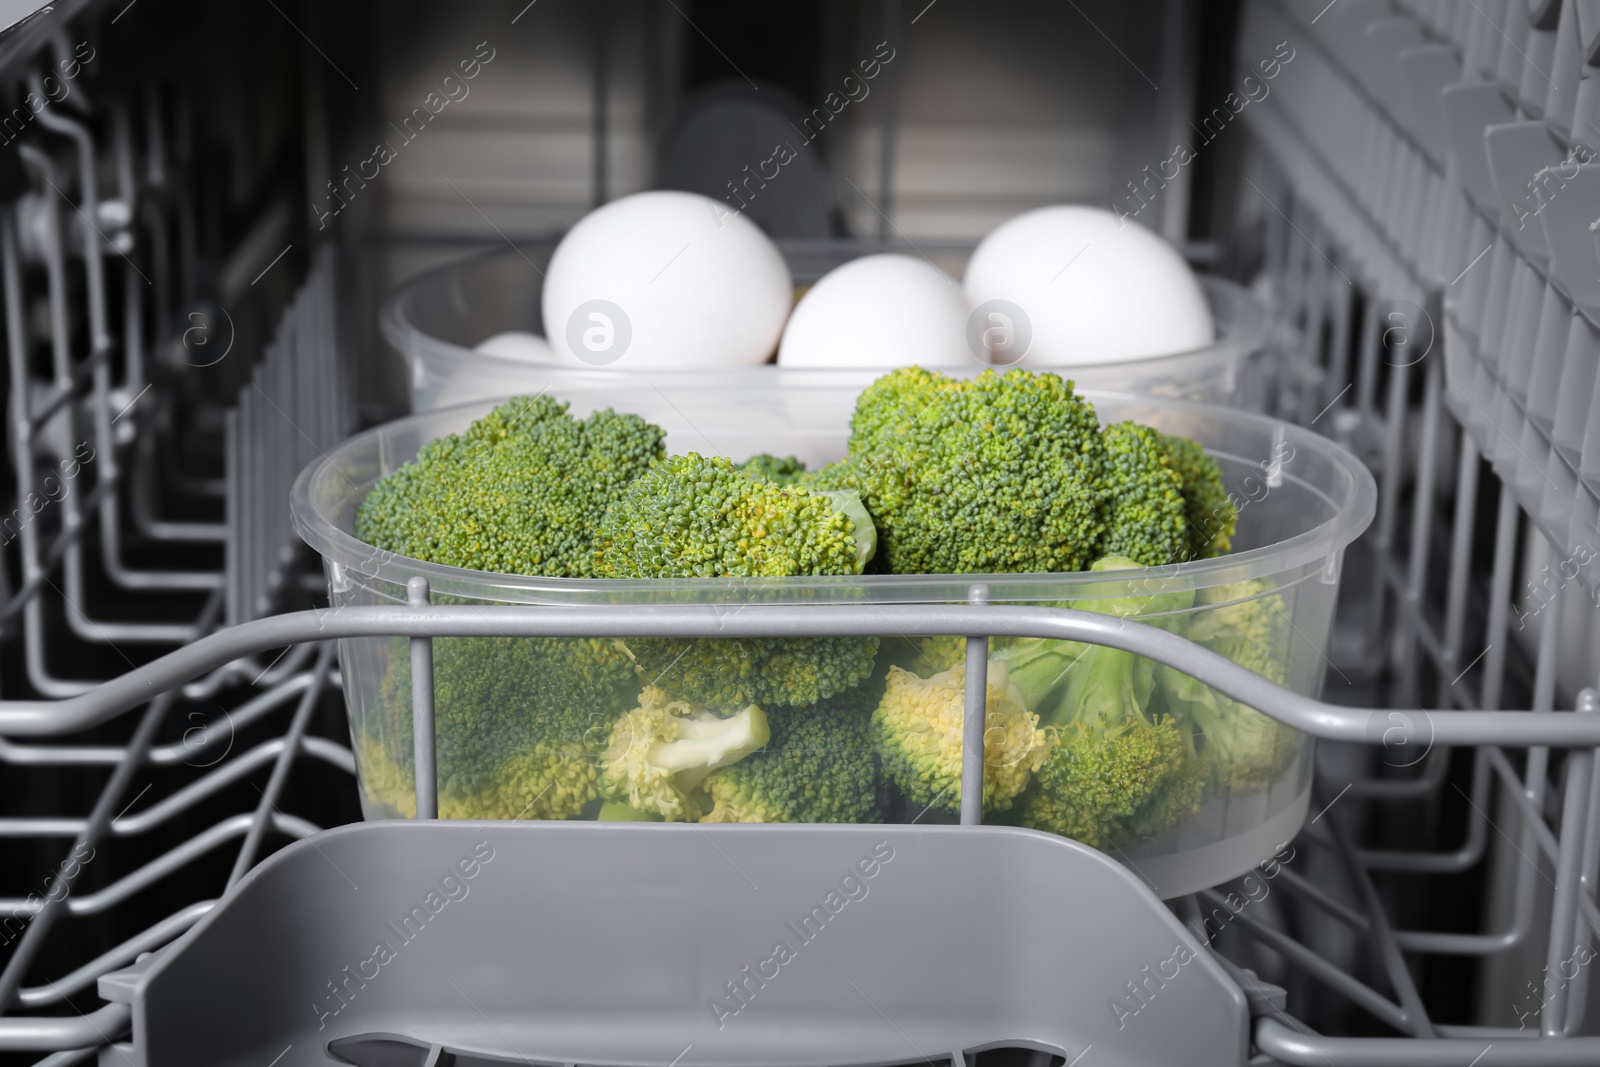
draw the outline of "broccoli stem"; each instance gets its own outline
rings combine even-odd
[[[659,822],[665,822],[664,817],[657,812],[649,812],[616,800],[605,800],[601,805],[597,818],[600,821]]]
[[[765,715],[759,707],[752,705],[726,720],[707,713],[681,721],[676,740],[653,742],[647,758],[651,764],[674,775],[680,786],[686,790],[695,788],[712,772],[727,766],[764,747],[770,736]]]

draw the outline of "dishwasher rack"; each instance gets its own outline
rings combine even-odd
[[[1549,444],[1558,381],[1566,436],[1596,421],[1588,390],[1563,377],[1584,372],[1598,328],[1589,292],[1600,272],[1587,224],[1600,205],[1582,186],[1562,185],[1551,200],[1533,196],[1547,165],[1588,153],[1600,83],[1581,62],[1596,31],[1579,4],[1316,3],[1259,1],[1247,5],[1240,34],[1240,68],[1280,40],[1293,43],[1300,69],[1246,116],[1257,150],[1256,174],[1240,198],[1265,206],[1267,275],[1303,363],[1296,412],[1369,455],[1381,491],[1366,608],[1376,620],[1361,657],[1388,670],[1395,704],[1417,700],[1431,671],[1431,701],[1439,708],[1497,707],[1507,689],[1519,544],[1547,539],[1551,559],[1563,561],[1557,581],[1526,574],[1539,606],[1518,613],[1517,630],[1539,616],[1531,704],[1541,710],[1555,706],[1565,601],[1593,596],[1600,573],[1579,552],[1596,534],[1593,484],[1579,477],[1577,454]],[[1451,852],[1362,851],[1353,860],[1368,871],[1442,876],[1492,864],[1495,851],[1517,853],[1504,927],[1485,933],[1396,932],[1398,947],[1413,955],[1489,958],[1527,952],[1544,876],[1551,753],[1531,747],[1520,775],[1497,748],[1473,755],[1466,841]],[[1550,929],[1575,935],[1516,983],[1518,1026],[1434,1028],[1495,1039],[1575,1033],[1592,996],[1587,971],[1570,961],[1590,954],[1592,930],[1566,926],[1568,901],[1557,893]],[[1394,812],[1417,812],[1447,795],[1448,752],[1435,748],[1412,776],[1353,782],[1350,793]],[[1476,345],[1490,341],[1492,313],[1507,321],[1497,380],[1513,384],[1490,393]],[[1487,583],[1479,575],[1478,502],[1497,488]],[[1312,886],[1290,887],[1338,922],[1363,931],[1363,917]],[[1600,847],[1592,839],[1580,864],[1585,896],[1594,894]],[[1349,1041],[1330,1056],[1383,1055],[1382,1045]],[[1534,365],[1541,367],[1543,410],[1528,390]],[[1332,983],[1324,960],[1301,961]],[[1468,635],[1468,620],[1481,617],[1481,640]],[[1571,239],[1582,216],[1582,248]],[[1273,944],[1277,931],[1250,931]]]
[[[202,121],[192,85],[193,56],[151,53],[149,62],[127,63],[145,30],[127,5],[76,0],[36,14],[0,39],[0,70],[48,104],[0,116],[0,299],[6,328],[7,444],[0,515],[0,635],[5,695],[66,700],[220,626],[309,602],[302,549],[281,504],[299,467],[355,427],[350,379],[339,361],[339,268],[332,248],[309,255],[287,200],[272,190],[273,165],[249,154],[287,150],[268,138],[219,144]],[[289,750],[347,781],[355,766],[347,748],[318,737],[288,737],[270,722],[284,706],[318,707],[325,683],[309,647],[262,659],[230,661],[164,698],[141,733],[124,722],[58,746],[0,745],[0,984],[9,1024],[70,1009],[106,970],[173,939],[204,913],[206,902],[189,900],[156,919],[153,894],[213,862],[220,846],[243,840],[242,873],[267,831],[299,839],[317,830],[307,820],[280,814],[262,822],[243,811],[211,820],[216,802]],[[75,853],[97,883],[56,910],[48,889],[54,846],[110,813],[86,811],[83,799],[138,767],[161,787],[144,809],[111,822],[113,843]],[[230,203],[208,179],[229,166],[239,175],[260,171],[258,191],[241,179]],[[272,120],[273,94],[262,93],[255,112],[262,128],[288,128]],[[48,982],[26,984],[43,950]],[[0,1062],[13,1062],[11,1040],[0,1040]],[[276,339],[264,349],[261,336],[276,319]],[[74,929],[49,931],[68,912]]]
[[[428,605],[426,580],[413,579],[410,606],[343,608],[285,614],[218,631],[86,694],[60,701],[0,701],[0,734],[47,737],[91,727],[144,705],[138,729],[88,821],[76,829],[74,845],[17,951],[37,950],[53,919],[73,909],[72,887],[84,868],[83,856],[115,829],[114,807],[122,804],[139,766],[150,756],[150,736],[185,682],[269,648],[320,641],[315,665],[256,812],[228,884],[244,874],[268,825],[290,833],[311,831],[276,807],[291,758],[305,743],[308,712],[330,672],[335,639],[388,635],[410,638],[419,783],[431,782],[433,636],[663,636],[686,637],[866,636],[889,627],[906,636],[967,633],[969,662],[986,663],[988,636],[1037,636],[1107,645],[1173,665],[1240,701],[1270,710],[1275,718],[1322,738],[1385,745],[1395,714],[1425,726],[1431,744],[1454,745],[1572,747],[1559,838],[1545,827],[1539,843],[1556,857],[1558,904],[1569,921],[1553,924],[1550,951],[1561,952],[1580,921],[1600,930],[1600,910],[1582,887],[1582,866],[1593,846],[1591,810],[1595,749],[1600,746],[1600,703],[1591,689],[1580,695],[1577,713],[1378,711],[1339,707],[1294,693],[1160,628],[1066,609],[988,606],[983,586],[973,587],[973,604],[949,606],[850,605],[805,607],[754,604],[730,616],[710,604],[642,610],[625,608],[454,607]],[[1515,1042],[1482,1048],[1479,1034],[1431,1027],[1400,955],[1400,942],[1376,907],[1367,919],[1401,999],[1399,1007],[1345,975],[1341,987],[1368,1007],[1429,1043],[1378,1044],[1350,1054],[1347,1062],[1451,1062],[1469,1049],[1493,1064],[1591,1062],[1600,1052],[1598,1038],[1556,1037],[1533,1044]],[[0,1043],[9,1048],[68,1049],[49,1062],[65,1063],[93,1052],[95,1038],[125,1031],[140,990],[137,973],[126,979],[108,977],[99,987],[114,1003],[75,1018],[0,1019]],[[1261,1012],[1254,1031],[1256,1046],[1285,1063],[1311,1062],[1337,1050],[1310,1034],[1249,973],[1229,967]],[[103,958],[65,981],[88,985],[96,968],[114,969],[180,932],[216,902],[203,901],[176,915],[164,928]],[[982,687],[969,687],[963,777],[974,796],[981,775]],[[1210,940],[1198,912],[1219,898],[1209,892],[1190,904],[1195,939]],[[1331,837],[1342,856],[1354,855],[1349,838],[1330,820]],[[0,992],[11,997],[21,976],[9,969],[0,976]],[[436,810],[425,786],[418,791],[419,812],[426,819]],[[963,808],[963,824],[979,822],[976,806]],[[492,948],[462,944],[460,952],[480,955]],[[21,991],[43,1001],[47,994],[36,988]],[[1229,904],[1239,922],[1249,922],[1241,909]],[[270,1021],[284,1028],[296,1025],[288,1018]]]
[[[287,200],[270,201],[220,264],[198,246],[215,241],[202,218],[200,136],[191,98],[156,79],[142,84],[95,83],[97,50],[87,39],[69,53],[69,33],[95,26],[88,14],[69,24],[47,12],[10,39],[12,67],[27,70],[22,85],[43,100],[54,63],[79,69],[80,79],[18,136],[4,127],[23,166],[24,185],[0,221],[0,268],[7,332],[9,468],[17,505],[0,518],[6,544],[18,544],[20,584],[0,571],[0,626],[21,628],[28,685],[41,694],[62,698],[88,689],[95,679],[60,675],[61,660],[83,661],[79,646],[98,646],[120,670],[130,662],[118,646],[174,645],[193,640],[218,623],[258,617],[280,603],[299,544],[277,502],[305,461],[355,428],[353,389],[338,349],[336,262],[331,248],[278,265],[296,244]],[[266,350],[235,319],[282,319]],[[126,618],[107,618],[95,603],[101,590],[113,591]],[[235,665],[211,685],[256,675],[247,665]],[[45,623],[63,616],[71,642],[51,655],[61,631]],[[297,262],[311,259],[293,303]],[[14,54],[31,41],[37,56]]]
[[[1320,735],[1354,742],[1371,755],[1346,786],[1324,775],[1318,818],[1295,843],[1312,874],[1285,862],[1273,880],[1298,911],[1235,910],[1239,886],[1201,893],[1176,908],[1251,998],[1256,1048],[1276,1062],[1308,1065],[1592,1063],[1600,1059],[1583,1029],[1588,970],[1545,986],[1600,930],[1595,900],[1600,800],[1593,722],[1554,707],[1594,710],[1592,692],[1557,701],[1558,611],[1543,614],[1528,716],[1461,717],[1460,712],[1502,706],[1519,670],[1509,636],[1518,550],[1526,525],[1551,535],[1544,490],[1530,497],[1518,450],[1470,410],[1455,383],[1472,317],[1489,304],[1490,277],[1545,284],[1592,325],[1592,311],[1561,276],[1524,257],[1497,204],[1477,194],[1430,117],[1410,104],[1412,66],[1467,70],[1570,144],[1580,79],[1547,63],[1579,47],[1578,4],[1489,3],[1251,0],[1238,39],[1241,70],[1286,38],[1300,50],[1269,98],[1244,113],[1252,151],[1241,198],[1264,220],[1264,280],[1295,371],[1282,413],[1345,440],[1376,467],[1381,500],[1355,651],[1335,659],[1381,666],[1372,712],[1308,702],[1137,626],[1109,634],[1070,612],[1003,619],[998,608],[953,608],[899,620],[904,632],[1037,632],[1139,648]],[[340,261],[329,251],[312,258],[303,288],[270,301],[278,339],[224,388],[194,391],[191,379],[235,333],[225,313],[245,290],[285,284],[304,254],[271,260],[298,231],[269,206],[239,244],[218,294],[203,302],[186,234],[197,229],[182,107],[158,94],[144,114],[61,109],[25,139],[28,186],[4,212],[0,238],[11,384],[11,413],[15,485],[35,486],[41,457],[59,469],[80,442],[94,449],[72,491],[17,528],[21,581],[5,598],[4,649],[22,653],[0,701],[0,773],[86,771],[92,803],[51,797],[55,810],[0,811],[0,844],[51,842],[32,894],[1,886],[0,1052],[44,1054],[43,1063],[126,1062],[128,1007],[112,976],[192,928],[279,838],[313,838],[312,796],[297,783],[308,764],[354,775],[347,745],[318,735],[318,717],[339,679],[330,641],[348,633],[392,633],[417,640],[484,624],[445,607],[272,614],[305,599],[307,570],[283,527],[287,483],[305,459],[355,427],[339,316]],[[1432,1022],[1412,970],[1422,958],[1493,958],[1534,946],[1539,962],[1525,977],[1542,983],[1523,1027]],[[1392,916],[1394,884],[1487,868],[1509,847],[1515,866],[1507,924],[1460,932],[1401,928]],[[1470,813],[1462,846],[1439,852],[1376,847],[1344,812],[1353,805],[1406,815],[1439,804],[1465,765]],[[226,847],[236,849],[210,891],[184,898],[130,937],[99,937],[98,917],[127,911],[175,873],[200,872]],[[1314,999],[1330,991],[1362,1016],[1348,1031],[1321,1032],[1286,1010],[1283,984]],[[175,469],[186,426],[212,428],[200,449],[224,460],[210,479]],[[32,298],[48,310],[49,372],[41,376],[24,331]],[[1482,545],[1473,517],[1497,487],[1488,576],[1473,573]],[[129,564],[134,540],[172,546],[162,566]],[[549,620],[496,615],[493,633],[537,633]],[[791,622],[749,609],[734,621],[778,633]],[[104,268],[129,291],[147,274],[150,299],[117,301]],[[111,681],[56,675],[63,663],[96,665]],[[140,793],[143,772],[168,773],[165,796]],[[664,619],[677,635],[729,620]],[[95,613],[107,589],[131,619]],[[242,806],[219,807],[243,783],[259,791]],[[838,634],[864,624],[843,615],[825,623]],[[172,839],[198,812],[215,822]],[[1572,99],[1544,91],[1541,65]],[[591,620],[613,634],[636,618]],[[147,663],[142,650],[186,646]],[[1468,620],[1481,620],[1482,641],[1469,643]],[[72,936],[92,950],[60,954]]]

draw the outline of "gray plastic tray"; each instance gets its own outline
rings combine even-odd
[[[1050,835],[999,827],[594,825],[578,823],[412,822],[352,824],[291,845],[252,871],[213,913],[148,965],[102,981],[102,995],[134,1003],[134,1042],[144,1064],[273,1067],[307,1064],[409,1065],[520,1063],[707,1066],[938,1063],[991,1048],[1026,1048],[1095,1067],[1239,1067],[1247,1049],[1247,1000],[1205,948],[1128,870],[1092,849]]]

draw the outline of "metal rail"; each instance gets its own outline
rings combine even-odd
[[[1308,734],[1325,739],[1383,745],[1400,715],[1419,745],[1600,746],[1600,722],[1566,713],[1507,711],[1368,710],[1333,705],[1286,689],[1211,651],[1157,627],[1090,612],[1040,607],[860,603],[804,606],[746,604],[730,615],[717,605],[629,606],[562,608],[516,606],[364,606],[286,613],[213,633],[84,694],[59,701],[0,700],[0,736],[51,736],[95,726],[203,673],[250,654],[301,642],[366,637],[720,637],[933,636],[949,634],[1051,638],[1099,644],[1138,654],[1184,671],[1215,689]]]
[[[1591,1067],[1600,1060],[1600,1037],[1569,1038],[1557,1041],[1541,1041],[1474,1038],[1436,1038],[1425,1041],[1401,1038],[1338,1038],[1314,1034],[1301,1024],[1289,1024],[1272,1017],[1262,1017],[1255,1022],[1254,1039],[1259,1049],[1277,1061],[1295,1067],[1328,1067],[1329,1063],[1347,1067],[1387,1067],[1401,1063],[1410,1067],[1456,1067],[1475,1062],[1481,1067],[1526,1067],[1535,1063],[1545,1067]]]

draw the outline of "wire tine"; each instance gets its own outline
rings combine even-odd
[[[292,765],[299,752],[312,714],[318,706],[328,672],[336,651],[336,646],[330,642],[323,644],[312,672],[312,683],[306,688],[284,740],[283,749],[275,762],[272,773],[228,879],[226,886],[230,890],[252,865],[266,829],[267,820],[275,812]]]
[[[1346,832],[1335,815],[1327,820],[1329,830],[1350,882],[1362,900],[1384,968],[1405,1012],[1405,1025],[1401,1028],[1415,1037],[1428,1038],[1436,1035],[1400,948],[1395,940],[1380,898],[1367,872],[1361,865]],[[1322,804],[1321,789],[1313,789]]]

